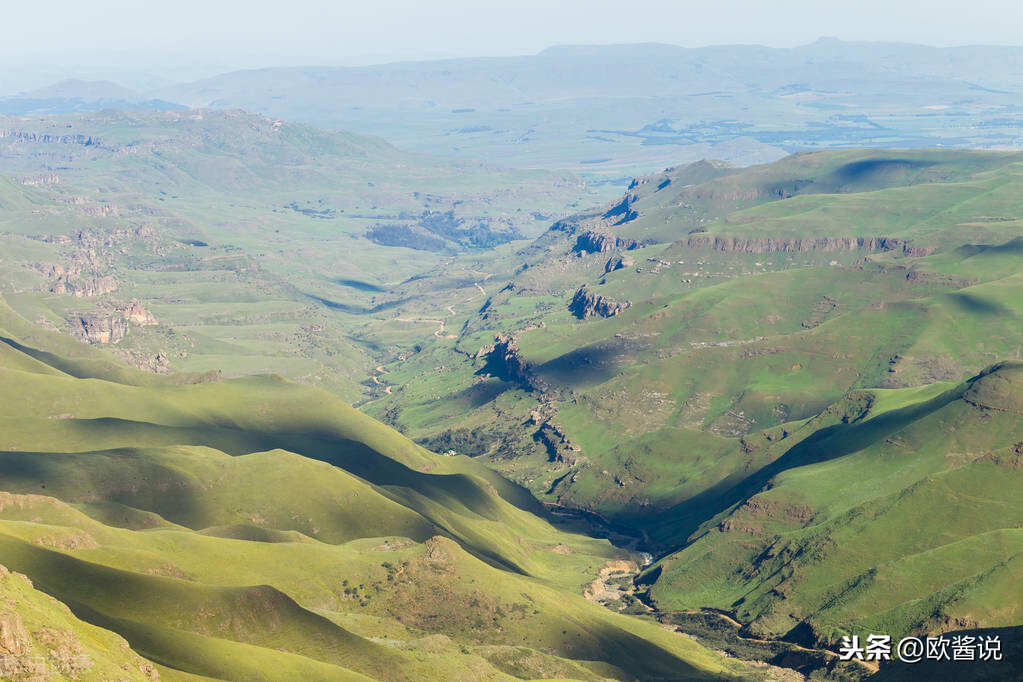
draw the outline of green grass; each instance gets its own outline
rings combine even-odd
[[[513,679],[513,675],[632,678],[723,679],[755,675],[753,671],[647,621],[616,614],[581,597],[582,588],[607,560],[626,555],[606,542],[559,531],[534,513],[540,506],[531,495],[469,458],[436,456],[327,393],[273,376],[183,383],[188,377],[163,377],[112,367],[97,350],[79,345],[77,359],[38,349],[64,345],[61,335],[37,330],[6,308],[0,352],[0,391],[19,398],[5,412],[0,460],[0,552],[7,567],[30,576],[38,588],[67,605],[79,619],[125,638],[134,651],[160,666],[169,678],[262,679]]]
[[[823,641],[834,641],[839,633],[884,631],[896,636],[942,630],[955,618],[979,628],[1014,625],[1020,617],[1015,599],[994,596],[1016,573],[1022,538],[1013,519],[1019,494],[1018,458],[1013,449],[1023,436],[1023,428],[1017,413],[980,408],[963,399],[1004,381],[1013,387],[1010,396],[1019,395],[1018,369],[1006,367],[950,392],[946,386],[883,396],[884,404],[874,404],[866,420],[826,428],[787,449],[770,473],[770,486],[751,489],[720,517],[703,528],[694,544],[665,560],[663,574],[652,593],[665,608],[685,608],[698,605],[734,610],[758,632],[780,636],[805,621]]]

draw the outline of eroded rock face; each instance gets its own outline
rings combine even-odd
[[[485,363],[480,373],[487,374],[518,384],[527,390],[543,394],[551,391],[551,386],[544,380],[538,376],[533,367],[523,357],[514,337],[510,335],[497,334],[493,345],[484,346],[476,355],[476,359],[484,359]]]
[[[22,623],[20,615],[15,612],[8,611],[0,613],[0,654],[21,654],[29,649],[28,635]]]
[[[612,257],[606,262],[604,270],[606,274],[620,269],[632,267],[635,265],[634,261],[629,255],[621,254]]]
[[[52,285],[50,291],[54,293],[72,295],[76,297],[87,297],[104,295],[114,292],[117,288],[117,280],[112,276],[96,276],[74,277],[66,275]]]
[[[45,276],[54,279],[49,288],[49,292],[80,297],[86,297],[103,295],[111,293],[117,289],[118,284],[116,279],[110,275],[103,275],[88,271],[88,269],[77,263],[65,265],[49,263],[41,263],[34,267]]]
[[[69,319],[72,335],[86,342],[96,344],[115,344],[124,339],[130,328],[130,323],[142,326],[146,326],[158,324],[156,319],[138,300],[133,300],[129,304],[117,307],[113,312],[100,311],[96,312],[74,313]]]
[[[133,300],[122,310],[124,318],[133,323],[143,326],[157,325],[158,323],[154,315],[149,311],[137,300]]]
[[[543,445],[547,452],[550,461],[555,462],[569,466],[573,466],[579,463],[579,455],[581,448],[573,443],[559,425],[550,421],[542,423],[534,435],[534,439]]]
[[[587,231],[579,235],[573,248],[574,252],[604,253],[619,250],[631,250],[636,248],[640,245],[636,240],[623,238],[609,234],[591,231]]]
[[[631,302],[624,300],[620,301],[613,298],[597,294],[589,290],[587,286],[583,285],[577,291],[569,305],[569,309],[577,318],[585,320],[592,316],[607,318],[615,315],[631,306]]]
[[[81,313],[73,314],[69,320],[72,335],[86,342],[96,344],[108,344],[120,342],[126,335],[128,331],[128,322],[125,317],[98,312],[100,313]]]
[[[522,357],[514,337],[509,335],[499,334],[495,336],[495,344],[485,352],[487,362],[485,368],[488,373],[508,381],[527,385],[531,372],[528,364]]]

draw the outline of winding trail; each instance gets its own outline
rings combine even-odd
[[[395,317],[390,320],[409,323],[424,322],[438,324],[438,329],[433,332],[434,337],[452,339],[458,337],[455,335],[445,334],[445,321],[436,319],[418,318]]]
[[[383,383],[379,380],[378,376],[375,375],[371,377],[373,381],[376,385],[380,385],[384,386],[384,394],[390,395],[392,391],[392,387]],[[375,369],[376,372],[381,375],[390,373],[381,365],[378,365]]]

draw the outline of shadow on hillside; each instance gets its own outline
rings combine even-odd
[[[863,449],[914,422],[936,412],[961,396],[965,386],[959,386],[926,402],[887,412],[868,420],[851,424],[841,423],[822,428],[792,447],[771,463],[737,482],[733,479],[728,479],[672,508],[660,516],[663,526],[670,529],[669,536],[687,538],[680,546],[670,548],[671,552],[678,551],[696,539],[693,535],[703,523],[732,508],[737,507],[764,488],[775,476],[787,470],[845,456]]]
[[[1002,244],[994,245],[981,245],[979,248],[986,252],[1001,254],[1023,255],[1023,237],[1016,237]]]
[[[410,299],[398,299],[381,303],[371,307],[353,305],[336,301],[311,294],[304,294],[309,298],[331,309],[336,310],[351,314],[372,314],[397,307],[407,302]]]
[[[975,295],[967,292],[959,291],[947,295],[947,298],[961,311],[968,314],[988,316],[1015,316],[1014,310],[998,302]]]
[[[436,533],[455,539],[467,551],[492,565],[521,574],[526,572],[510,559],[461,537],[456,529],[448,527],[434,510],[437,504],[455,512],[492,521],[500,520],[500,510],[495,501],[475,479],[463,474],[436,474],[414,470],[360,442],[313,431],[298,434],[206,425],[169,426],[114,418],[67,420],[67,426],[78,442],[103,443],[107,450],[84,453],[0,453],[0,479],[20,482],[25,491],[47,494],[46,482],[60,472],[86,471],[65,462],[71,458],[88,458],[88,463],[100,468],[92,473],[94,480],[103,480],[101,457],[116,459],[121,472],[130,467],[134,476],[106,490],[96,487],[88,492],[98,498],[161,515],[169,521],[197,530],[206,524],[201,508],[201,491],[190,494],[191,487],[183,476],[176,477],[167,467],[151,464],[134,449],[143,443],[145,447],[165,447],[177,445],[207,446],[235,456],[280,449],[331,464],[374,485],[383,495],[417,512],[435,526]],[[139,486],[138,481],[176,483],[174,496],[152,494],[152,486]]]
[[[489,379],[472,385],[452,395],[450,399],[457,404],[466,404],[473,409],[477,408],[489,403],[507,391],[518,388],[518,384],[502,379],[496,375]]]
[[[386,289],[368,282],[352,279],[334,279],[332,282],[339,285],[356,289],[360,291],[371,292],[385,292]]]
[[[82,360],[72,361],[49,352],[26,346],[8,337],[0,336],[0,342],[38,361],[70,376],[81,379],[94,378],[108,379],[111,374],[117,373],[118,367],[94,360]]]
[[[892,157],[869,159],[848,163],[835,170],[833,176],[838,181],[844,184],[859,185],[872,185],[887,186],[893,174],[913,170],[919,170],[936,165],[936,162],[914,159]]]
[[[618,371],[617,356],[620,350],[604,346],[590,346],[573,350],[536,367],[536,372],[540,377],[554,385],[571,388],[603,382],[613,377]]]

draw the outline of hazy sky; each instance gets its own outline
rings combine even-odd
[[[849,40],[888,40],[943,45],[1023,43],[1023,3],[1013,0],[860,0],[856,2],[829,0],[566,0],[509,2],[481,0],[179,0],[158,3],[144,0],[35,0],[4,3],[0,85],[53,77],[118,77],[136,87],[148,78],[154,84],[233,69],[284,64],[348,64],[455,56],[531,54],[553,44],[663,42],[686,46],[737,43],[753,43],[782,47],[804,44],[826,35]]]

